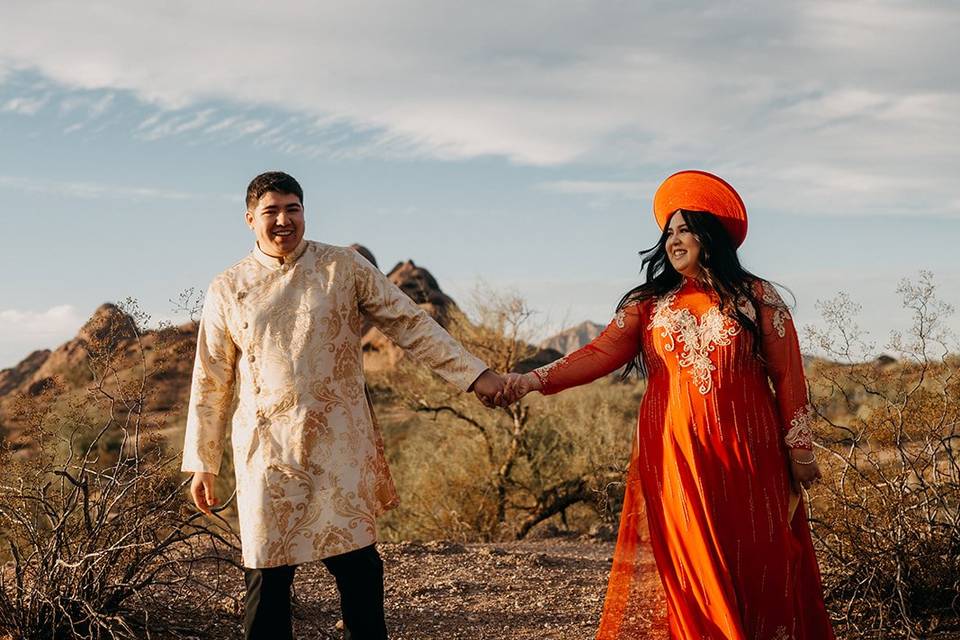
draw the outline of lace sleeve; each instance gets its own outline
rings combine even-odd
[[[582,385],[615,371],[636,356],[640,348],[640,337],[643,324],[641,317],[641,303],[629,303],[620,309],[601,334],[589,344],[570,354],[533,371],[543,384],[542,393],[547,394],[555,393],[571,387]]]
[[[791,448],[812,449],[814,412],[809,402],[801,352],[795,327],[789,309],[771,283],[762,280],[756,287],[760,306],[759,326],[761,333],[761,348],[775,393],[786,445]]]

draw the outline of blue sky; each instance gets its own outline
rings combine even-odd
[[[649,206],[658,182],[678,169],[698,168],[719,173],[739,189],[751,215],[751,232],[741,254],[747,266],[792,288],[801,325],[817,321],[814,302],[845,290],[864,307],[862,322],[882,344],[889,330],[907,326],[895,293],[896,282],[925,268],[934,271],[943,299],[960,306],[960,70],[952,61],[959,59],[960,10],[951,2],[580,2],[563,3],[320,3],[170,2],[133,8],[129,2],[9,2],[0,7],[0,23],[13,26],[0,43],[0,192],[3,226],[0,367],[12,365],[35,348],[55,346],[70,337],[100,303],[134,296],[157,319],[175,319],[169,300],[188,287],[201,287],[250,249],[251,237],[242,220],[244,186],[259,171],[278,168],[294,173],[306,188],[307,237],[333,243],[362,242],[386,268],[408,257],[430,269],[447,292],[466,305],[478,283],[521,293],[538,312],[539,336],[585,319],[606,322],[620,294],[638,280],[638,251],[657,240]]]

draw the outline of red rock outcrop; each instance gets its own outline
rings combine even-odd
[[[428,270],[418,266],[411,260],[398,263],[386,276],[444,327],[447,323],[450,314],[456,307],[456,303],[441,290],[436,280]],[[403,357],[403,351],[368,321],[364,327],[363,337],[361,341],[363,352],[365,370],[370,371],[392,370]],[[370,261],[376,265],[375,260]]]

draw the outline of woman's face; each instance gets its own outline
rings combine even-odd
[[[677,212],[671,216],[668,226],[665,246],[668,258],[674,269],[685,277],[695,278],[701,269],[699,261],[701,248],[699,241],[689,229],[681,213]]]

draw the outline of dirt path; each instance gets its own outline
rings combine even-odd
[[[447,542],[383,544],[379,546],[386,568],[386,599],[388,628],[392,640],[549,640],[589,640],[593,639],[602,607],[613,544],[572,539],[549,539],[517,543],[463,545]],[[300,567],[295,582],[295,628],[299,640],[338,638],[339,600],[333,581],[320,562]],[[242,583],[238,572],[233,571],[224,586],[230,594],[202,625],[220,637],[239,637]],[[645,584],[651,630],[663,606],[654,564],[650,558],[646,564],[648,580]]]

